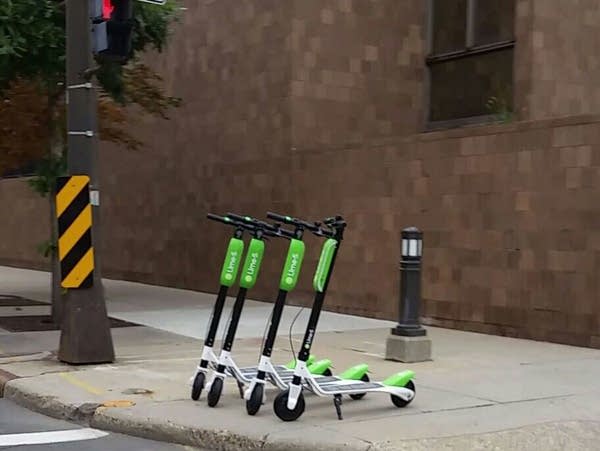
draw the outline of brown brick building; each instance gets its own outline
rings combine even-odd
[[[202,290],[214,290],[227,234],[204,219],[206,212],[240,211],[261,216],[267,209],[314,218],[341,212],[350,223],[326,305],[330,309],[393,319],[396,315],[400,229],[413,224],[425,232],[424,316],[429,324],[588,346],[600,347],[600,52],[600,5],[594,0],[200,0],[186,0],[186,10],[166,55],[151,58],[164,74],[170,91],[185,101],[171,122],[146,121],[135,125],[148,146],[139,153],[106,146],[101,149],[104,275]],[[41,265],[34,246],[45,237],[46,205],[27,190],[21,180],[0,180],[0,262],[26,266]],[[268,300],[274,296],[285,244],[269,242],[267,263],[253,296]],[[306,303],[310,297],[310,273],[317,256],[317,241],[309,240],[310,253],[295,301]]]

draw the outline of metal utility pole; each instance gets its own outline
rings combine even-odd
[[[73,364],[106,363],[114,361],[114,350],[102,285],[99,256],[101,249],[99,218],[99,192],[97,158],[98,143],[97,110],[97,92],[93,82],[93,68],[95,64],[93,57],[89,0],[66,0],[67,58],[68,169],[70,175],[88,175],[90,179],[90,196],[92,207],[92,241],[95,245],[93,283],[89,288],[69,289],[64,297],[63,316],[58,357],[61,361]]]

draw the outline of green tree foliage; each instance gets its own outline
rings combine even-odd
[[[19,79],[56,81],[64,78],[65,68],[65,24],[64,3],[54,0],[1,0],[0,5],[0,87],[6,88],[10,82]]]
[[[0,176],[5,170],[17,167],[31,159],[32,155],[39,156],[39,150],[33,151],[29,136],[43,136],[47,142],[41,144],[47,151],[47,158],[64,157],[64,92],[66,80],[66,49],[65,0],[0,0],[0,139],[4,150],[0,155]],[[168,109],[179,104],[179,100],[164,94],[160,77],[140,61],[140,54],[149,49],[163,51],[169,35],[169,25],[175,20],[178,9],[176,0],[170,0],[164,7],[134,1],[133,59],[126,65],[101,61],[97,62],[96,74],[100,92],[100,138],[123,144],[130,148],[140,148],[141,142],[126,132],[127,115],[125,107],[129,104],[137,104],[146,113],[166,118]],[[30,116],[36,102],[40,105],[36,123],[19,120],[19,115]],[[48,183],[35,183],[38,188]],[[47,173],[46,168],[40,168],[40,172]],[[42,113],[46,121],[39,121]],[[29,93],[29,98],[24,98],[24,93]],[[53,168],[61,166],[50,163]],[[38,140],[34,147],[41,146]]]
[[[66,172],[66,119],[65,96],[66,74],[66,0],[0,0],[0,177],[8,170],[14,169],[32,161],[38,161],[36,176],[27,180],[33,190],[49,199],[52,230],[49,234],[50,239],[41,245],[40,252],[47,257],[51,257],[53,273],[52,292],[52,313],[55,321],[59,323],[61,312],[58,260],[56,254],[56,230],[53,189],[56,177]],[[169,34],[169,25],[175,20],[178,9],[177,0],[169,0],[165,6],[134,2],[133,58],[127,65],[98,61],[94,70],[99,86],[99,130],[101,139],[121,144],[130,149],[138,149],[143,144],[127,132],[127,105],[137,105],[144,113],[166,118],[169,109],[179,104],[179,99],[165,95],[159,75],[141,61],[140,55],[147,50],[163,51]]]

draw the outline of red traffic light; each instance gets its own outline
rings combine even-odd
[[[103,0],[103,18],[106,19],[110,19],[114,8],[113,3],[112,5],[112,0]]]

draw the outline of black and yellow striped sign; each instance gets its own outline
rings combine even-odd
[[[89,176],[76,175],[78,176],[62,177],[58,178],[57,183],[56,208],[57,212],[59,237],[58,248],[62,277],[61,284],[62,288],[90,288],[93,283],[94,258],[93,251],[91,230],[92,224],[92,214],[89,190]]]

